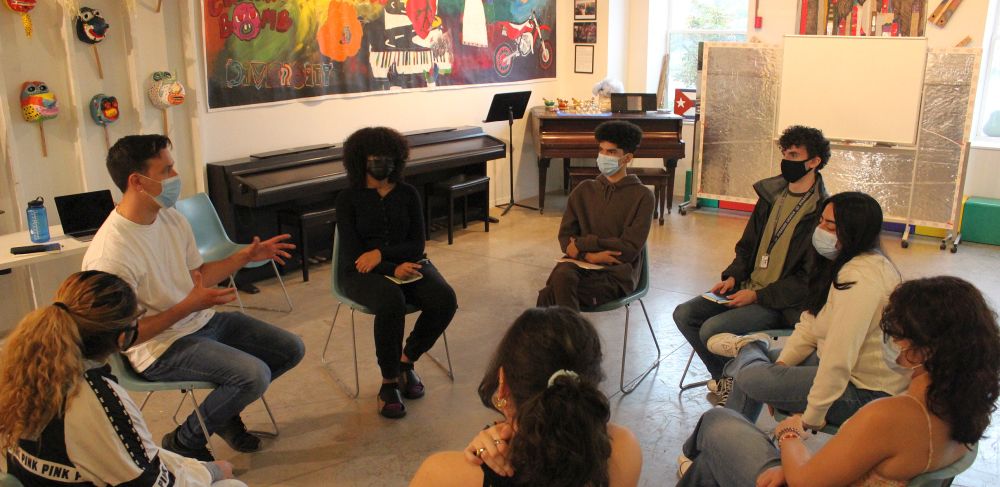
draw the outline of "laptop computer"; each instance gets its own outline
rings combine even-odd
[[[58,196],[54,198],[58,214],[65,234],[82,241],[90,241],[114,208],[114,204],[110,190],[101,190],[90,192],[70,195]]]

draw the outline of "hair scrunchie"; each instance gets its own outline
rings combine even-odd
[[[547,386],[551,388],[554,384],[555,380],[562,376],[566,376],[578,381],[579,377],[577,373],[570,370],[560,369],[553,373],[548,380]]]
[[[52,305],[65,311],[71,313],[71,311],[68,306],[64,303],[59,301],[56,301],[52,303]]]

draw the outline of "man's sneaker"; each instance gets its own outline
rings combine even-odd
[[[213,462],[215,459],[211,452],[204,446],[197,448],[190,448],[183,445],[176,438],[178,428],[168,433],[162,438],[161,443],[162,448],[182,456],[205,462]]]
[[[718,390],[715,394],[717,398],[715,406],[724,407],[733,389],[734,383],[734,378],[730,377],[723,377],[718,382]]]
[[[694,462],[683,454],[680,454],[677,459],[678,466],[677,471],[677,475],[678,479],[682,478]]]
[[[748,335],[737,335],[730,333],[721,333],[713,336],[709,339],[706,345],[709,351],[716,355],[732,358],[736,356],[742,347],[755,341],[759,341],[765,346],[765,350],[769,348],[771,339],[769,335],[763,333],[759,333]]]
[[[707,389],[712,393],[717,393],[718,389],[718,381],[714,379],[709,379],[706,384]]]
[[[232,419],[216,433],[219,436],[234,450],[245,453],[252,453],[261,450],[261,439],[248,432],[246,426],[238,415]]]

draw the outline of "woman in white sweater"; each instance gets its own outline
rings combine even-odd
[[[883,220],[881,208],[875,199],[865,193],[845,192],[826,199],[813,242],[818,254],[815,274],[810,278],[810,291],[805,310],[783,350],[769,351],[770,338],[762,334],[743,336],[720,334],[709,339],[708,348],[716,354],[736,357],[726,367],[723,389],[731,389],[724,406],[739,412],[753,423],[764,404],[787,413],[801,413],[805,426],[818,429],[827,424],[841,424],[869,401],[903,392],[909,383],[909,374],[894,363],[896,353],[879,328],[882,311],[891,292],[900,282],[898,270],[880,251],[879,236]]]

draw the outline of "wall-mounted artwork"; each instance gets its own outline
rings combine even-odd
[[[555,0],[302,0],[295,2],[257,1],[204,1],[204,35],[209,109],[219,109],[337,95],[404,89],[482,84],[556,77]]]
[[[82,42],[91,45],[95,58],[96,64],[100,78],[104,79],[102,65],[96,45],[104,40],[110,26],[106,21],[99,10],[88,7],[81,7],[76,20],[76,31],[78,39]]]
[[[597,0],[574,0],[574,20],[596,20],[597,16]]]
[[[27,81],[22,84],[20,96],[20,102],[23,119],[30,123],[37,123],[39,128],[41,147],[43,157],[47,157],[47,150],[43,122],[57,117],[59,109],[55,94],[51,92],[47,84],[41,81]]]

